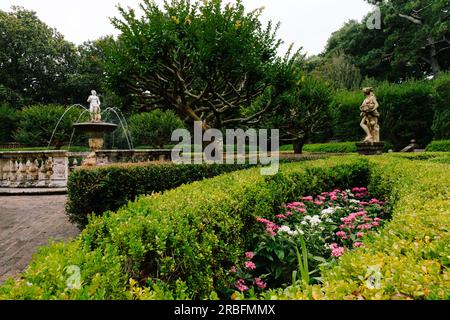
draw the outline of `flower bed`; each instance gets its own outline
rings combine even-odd
[[[274,215],[272,220],[258,217],[257,222],[261,224],[264,230],[256,236],[257,247],[252,251],[245,254],[245,258],[230,269],[230,273],[235,279],[235,289],[241,292],[247,292],[246,296],[254,298],[256,292],[264,290],[268,287],[275,288],[290,284],[299,272],[306,285],[318,283],[320,279],[319,267],[332,265],[347,251],[364,246],[363,241],[368,235],[382,227],[385,221],[389,216],[389,207],[386,203],[370,196],[366,187],[356,187],[344,191],[337,189],[330,192],[323,192],[315,197],[305,196],[296,201],[283,206],[280,213]]]

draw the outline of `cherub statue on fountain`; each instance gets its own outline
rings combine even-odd
[[[90,105],[91,122],[100,122],[102,121],[101,116],[101,111],[100,106],[101,104],[100,99],[97,95],[96,91],[92,90],[90,95],[87,101]]]

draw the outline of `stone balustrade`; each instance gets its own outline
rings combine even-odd
[[[9,151],[7,152],[0,152],[0,188],[65,188],[67,185],[68,176],[71,170],[82,165],[83,161],[90,153],[76,153],[65,151]],[[161,161],[170,161],[171,157],[171,150],[101,150],[96,152],[96,160],[98,166],[116,163],[122,163],[127,162],[131,163]]]
[[[68,151],[18,151],[16,152],[0,152],[0,187],[9,188],[61,188],[66,187],[69,172],[68,163]]]

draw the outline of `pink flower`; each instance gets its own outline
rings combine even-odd
[[[286,216],[292,216],[293,214],[293,213],[289,211],[290,212],[286,212]]]
[[[352,192],[355,193],[359,193],[360,192],[360,188],[356,187],[352,189]]]
[[[234,266],[230,268],[230,272],[235,274],[236,272],[237,274],[237,270],[236,266]]]
[[[254,283],[255,281],[255,283],[259,288],[264,290],[266,288],[267,284],[259,278],[255,278]]]
[[[266,219],[262,218],[257,218],[257,221],[261,223],[268,224],[266,223],[270,223],[270,221]]]
[[[345,249],[343,247],[339,247],[336,243],[334,243],[330,245],[330,248],[332,251],[331,255],[337,258],[343,255]]]
[[[252,260],[254,258],[255,254],[252,252],[246,252],[245,255],[247,259]]]
[[[305,197],[300,198],[305,201],[312,202],[313,202],[313,197],[312,196],[309,196]]]
[[[359,217],[365,216],[366,214],[366,212],[362,211],[358,212],[355,214]]]
[[[360,232],[357,233],[357,238],[359,239],[363,237],[364,235],[364,233]]]
[[[301,213],[306,213],[307,212],[306,209],[302,208],[297,209],[297,211]]]
[[[359,242],[355,242],[354,245],[354,247],[363,247],[364,246],[363,243]]]
[[[372,226],[377,227],[381,225],[377,222],[374,222],[373,221]]]
[[[276,218],[281,219],[286,219],[286,216],[282,214],[280,214],[276,216]]]
[[[343,238],[347,236],[345,232],[344,231],[340,231],[336,233],[336,236]]]
[[[379,222],[383,221],[383,220],[379,218],[375,218],[374,220],[375,222]]]
[[[336,196],[332,196],[330,199],[333,201],[337,201],[338,199],[338,197]]]
[[[245,280],[241,279],[239,279],[236,283],[236,285],[235,285],[238,290],[242,292],[247,291],[249,289],[247,285],[246,287]]]
[[[314,204],[317,206],[322,206],[324,203],[321,201],[316,200],[315,202],[314,200]]]
[[[247,261],[246,263],[245,261],[245,266],[247,269],[252,270],[256,269],[256,265],[252,262],[251,261]]]

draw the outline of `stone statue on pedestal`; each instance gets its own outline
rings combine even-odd
[[[363,142],[366,143],[376,143],[380,142],[380,128],[378,120],[380,115],[378,111],[379,105],[373,90],[373,88],[364,88],[363,91],[366,97],[362,104],[360,108],[362,120],[360,124],[366,134],[366,136]]]

